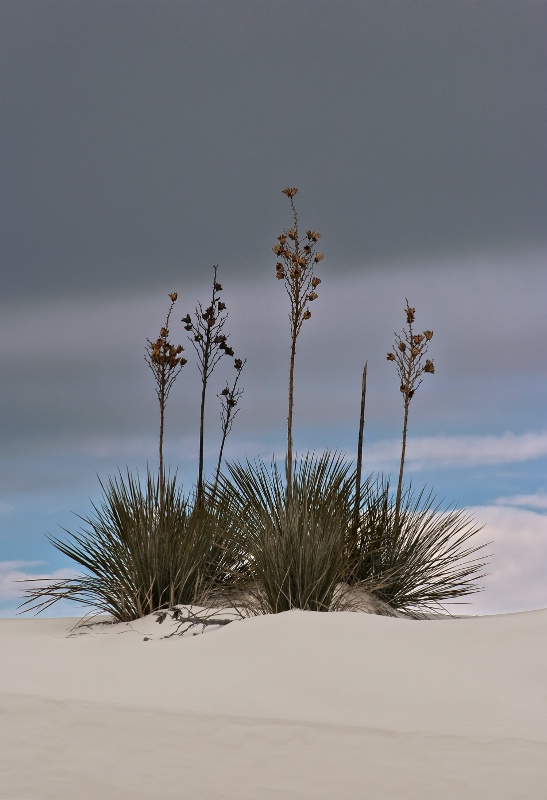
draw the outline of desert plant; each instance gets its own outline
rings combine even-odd
[[[481,572],[486,563],[478,558],[468,559],[472,554],[484,548],[487,544],[461,549],[480,530],[463,510],[445,509],[435,501],[434,495],[423,490],[416,495],[410,487],[402,493],[398,515],[396,505],[390,492],[389,480],[381,477],[375,480],[369,479],[364,483],[356,559],[354,554],[352,579],[355,583],[370,582],[376,585],[375,593],[392,608],[413,616],[421,616],[424,612],[438,611],[442,604],[481,591],[476,582],[486,574]]]
[[[240,583],[249,600],[249,607],[264,613],[276,613],[294,608],[326,612],[332,608],[337,588],[346,573],[347,536],[353,519],[354,470],[337,455],[327,452],[318,457],[309,455],[295,463],[292,475],[292,485],[290,493],[275,462],[268,468],[262,461],[227,464],[229,476],[220,475],[218,496],[215,501],[223,510],[223,522],[230,531],[225,537],[239,555],[239,562],[248,565]]]
[[[294,399],[294,375],[296,344],[303,322],[312,316],[308,304],[318,298],[316,290],[321,280],[314,276],[314,266],[325,257],[315,249],[320,234],[312,230],[307,230],[305,238],[300,239],[298,217],[294,202],[294,198],[298,191],[296,187],[287,187],[281,192],[289,198],[293,215],[293,226],[278,236],[278,242],[272,249],[279,260],[276,264],[276,278],[283,281],[290,301],[290,326],[291,338],[287,432],[287,445],[286,468],[287,491],[291,491],[292,483],[293,442],[292,432]]]
[[[189,313],[181,320],[185,325],[185,329],[193,335],[188,336],[198,356],[198,367],[202,381],[200,413],[199,459],[197,489],[197,505],[202,506],[204,495],[204,441],[205,407],[206,393],[208,380],[220,358],[224,355],[234,357],[234,351],[227,343],[228,336],[222,333],[228,314],[224,312],[227,306],[220,298],[219,293],[222,289],[222,285],[217,281],[218,266],[214,266],[211,302],[205,310],[200,302],[196,307],[194,321]],[[223,436],[222,448],[226,437]],[[238,358],[238,363],[243,363]]]
[[[27,611],[46,608],[61,599],[69,599],[110,614],[118,621],[127,621],[143,616],[163,607],[198,602],[214,583],[215,574],[222,574],[224,551],[218,539],[219,528],[212,512],[204,508],[198,510],[176,485],[176,477],[167,477],[163,485],[148,470],[145,490],[141,488],[139,480],[128,472],[125,480],[119,472],[118,477],[109,479],[106,486],[101,483],[103,497],[99,507],[93,505],[94,516],[80,517],[86,525],[81,532],[73,533],[65,529],[71,538],[68,542],[52,537],[48,537],[55,547],[90,573],[26,590],[27,600],[22,605]]]
[[[402,438],[402,445],[395,508],[395,526],[398,525],[400,514],[407,435],[408,421],[410,402],[421,382],[423,373],[434,374],[434,362],[427,358],[424,365],[423,361],[428,349],[428,344],[433,336],[433,331],[427,330],[420,334],[414,334],[413,323],[415,319],[415,309],[409,306],[407,299],[405,309],[407,325],[402,338],[399,334],[395,334],[396,344],[394,351],[387,354],[387,360],[395,362],[400,381],[400,391],[403,395],[404,405],[404,418]]]
[[[168,341],[170,316],[177,298],[177,293],[169,294],[171,301],[165,324],[160,331],[160,336],[153,342],[149,339],[144,358],[152,371],[156,382],[156,393],[158,398],[160,410],[159,457],[159,467],[160,497],[164,486],[164,471],[163,452],[165,409],[170,390],[182,368],[188,361],[179,355],[184,349],[181,345],[175,346]]]

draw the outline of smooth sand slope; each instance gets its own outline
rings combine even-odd
[[[129,625],[93,626],[68,636],[77,619],[0,619],[0,797],[12,800],[144,800],[149,798],[201,800],[297,800],[468,800],[541,800],[547,796],[547,609],[499,616],[415,621],[350,612],[325,614],[296,611],[238,621],[196,636],[162,638],[174,629],[170,619],[159,626],[153,616]]]

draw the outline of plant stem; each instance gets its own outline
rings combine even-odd
[[[363,450],[363,437],[365,414],[366,386],[367,382],[367,372],[368,362],[366,362],[363,369],[360,414],[360,419],[358,441],[356,479],[355,499],[354,520],[354,545],[357,541],[357,535],[359,523],[359,515],[361,488],[362,458]]]
[[[200,414],[200,431],[199,454],[199,467],[197,493],[197,502],[198,506],[202,504],[203,488],[204,451],[204,423],[205,407],[206,389],[210,349],[210,327],[208,327],[206,334],[206,340],[204,352],[204,357],[202,383]]]
[[[396,499],[394,525],[394,529],[397,533],[400,519],[400,509],[402,493],[402,489],[404,466],[406,451],[407,430],[409,413],[410,397],[405,393],[404,408],[404,421],[402,439],[402,445],[398,483]],[[411,371],[410,366],[409,367],[409,376]]]
[[[296,345],[296,339],[297,335],[295,326],[293,324],[291,347],[289,383],[289,388],[287,428],[287,462],[286,469],[287,491],[289,495],[291,493],[292,473],[293,449],[292,424],[293,420],[294,392],[294,372]]]

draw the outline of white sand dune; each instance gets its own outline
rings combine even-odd
[[[350,612],[325,614],[296,611],[236,621],[196,636],[161,638],[175,629],[169,618],[160,627],[152,616],[128,625],[100,625],[70,633],[76,619],[0,619],[0,798],[8,800],[143,800],[151,798],[186,800],[397,800],[541,800],[547,796],[547,609],[507,615],[415,621]]]

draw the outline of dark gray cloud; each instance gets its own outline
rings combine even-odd
[[[404,256],[415,257],[541,244],[545,239],[546,165],[545,44],[547,5],[541,2],[362,0],[358,2],[267,2],[76,2],[4,0],[0,6],[2,94],[2,298],[103,293],[154,286],[159,280],[197,280],[214,262],[225,264],[231,275],[245,276],[264,267],[272,239],[288,218],[279,189],[288,184],[300,186],[301,213],[325,234],[325,253],[346,273]]]

